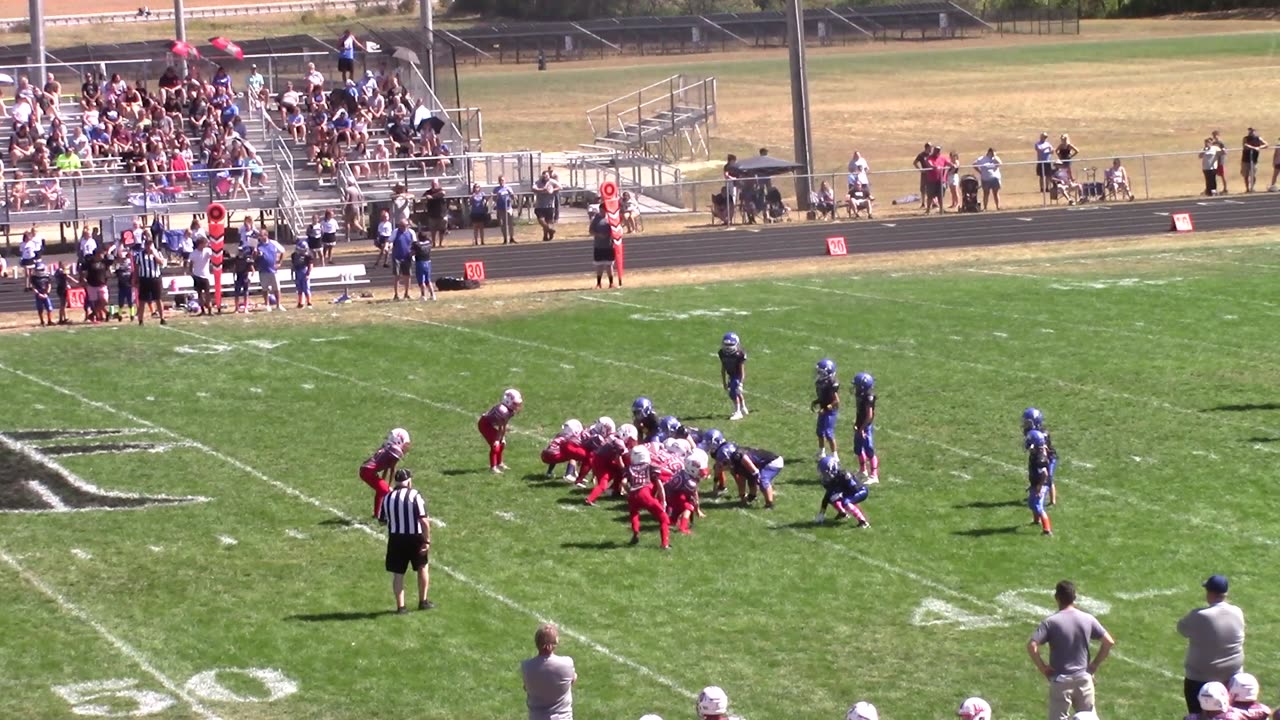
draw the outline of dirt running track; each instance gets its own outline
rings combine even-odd
[[[1280,225],[1280,192],[1208,199],[1188,199],[1166,202],[1097,204],[1032,211],[926,217],[886,220],[862,220],[822,224],[804,222],[699,231],[677,235],[633,236],[626,241],[625,268],[629,274],[682,266],[801,259],[825,255],[825,237],[845,236],[850,255],[1150,235],[1169,231],[1171,213],[1190,212],[1197,230],[1210,231]],[[585,280],[592,272],[590,243],[579,241],[542,243],[533,238],[537,230],[524,229],[528,239],[515,246],[449,247],[433,252],[433,275],[462,277],[465,261],[482,260],[490,280],[545,277],[581,271]],[[8,281],[0,285],[0,312],[32,310],[30,296],[19,283]],[[370,268],[373,289],[381,298],[392,282],[389,271]],[[339,262],[372,264],[376,257],[371,248],[369,254],[344,255]],[[469,234],[460,230],[451,239],[453,243],[470,242]]]

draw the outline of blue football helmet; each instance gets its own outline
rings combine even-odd
[[[674,416],[663,416],[658,423],[659,430],[669,436],[674,436],[681,427],[680,421]]]
[[[1048,438],[1044,432],[1037,430],[1031,430],[1026,434],[1025,441],[1027,449],[1042,448],[1047,447]]]
[[[840,470],[839,462],[835,457],[829,456],[824,456],[817,461],[818,470],[824,479],[832,479]]]
[[[736,347],[740,344],[739,336],[733,332],[728,332],[723,336],[722,345],[729,348]]]
[[[835,378],[837,371],[836,363],[832,359],[824,358],[817,363],[815,367],[815,379],[824,379]]]
[[[638,397],[633,401],[632,408],[633,417],[638,418],[642,418],[647,417],[653,414],[654,410],[652,402],[647,397]]]
[[[1032,407],[1028,407],[1022,414],[1022,425],[1024,430],[1038,429],[1042,428],[1044,419],[1043,414],[1039,409]]]
[[[720,446],[726,442],[725,437],[721,431],[715,428],[704,431],[701,437],[703,449],[713,456]]]
[[[729,463],[733,455],[738,452],[738,448],[734,443],[726,441],[720,445],[716,452],[716,460],[721,463]]]
[[[870,391],[874,386],[874,380],[873,376],[865,372],[859,372],[854,377],[852,383],[857,390],[864,393]]]

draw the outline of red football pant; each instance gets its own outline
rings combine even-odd
[[[680,531],[685,533],[689,533],[689,518],[686,514],[692,515],[694,511],[694,506],[691,498],[688,494],[681,492],[669,493],[667,496],[668,506],[667,510],[669,517],[676,518],[677,526]]]
[[[566,443],[560,447],[560,451],[556,453],[551,452],[549,448],[544,450],[541,455],[541,459],[544,464],[553,465],[564,462],[575,461],[581,464],[589,460],[589,455],[587,451],[579,445]]]
[[[492,468],[501,465],[503,461],[503,451],[506,443],[502,440],[502,432],[489,423],[485,418],[482,417],[478,420],[477,427],[480,433],[485,440],[489,450],[489,466]]]
[[[651,486],[647,486],[637,491],[631,492],[628,496],[628,507],[633,533],[638,535],[641,529],[640,514],[641,510],[645,510],[659,522],[659,526],[662,546],[667,547],[670,541],[670,519],[662,505],[653,495]]]
[[[596,479],[596,484],[587,497],[586,502],[591,503],[596,501],[604,492],[614,478],[616,470],[610,463],[602,461],[595,457],[591,458],[591,469]],[[621,479],[621,474],[618,472],[618,477],[614,484],[619,484]]]
[[[379,515],[382,503],[384,499],[390,492],[390,488],[385,479],[383,479],[373,467],[366,466],[362,466],[359,471],[359,476],[361,480],[374,489],[374,499],[373,514],[375,518]]]

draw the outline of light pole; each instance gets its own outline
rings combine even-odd
[[[184,0],[174,0],[175,39],[180,42],[186,43],[186,36],[185,15]],[[184,56],[178,56],[178,70],[180,75],[185,79],[187,72],[186,60]]]
[[[421,25],[425,52],[424,62],[425,80],[434,93],[436,84],[434,54],[434,21],[433,0],[419,0]]]
[[[808,210],[810,206],[811,178],[813,171],[813,162],[811,144],[812,140],[805,54],[805,33],[802,0],[788,0],[787,22],[793,118],[793,130],[795,153],[795,162],[803,166],[803,173],[795,178],[797,207],[802,210]]]
[[[43,88],[46,80],[46,52],[44,32],[43,0],[29,0],[29,15],[31,46],[31,62],[38,70],[38,76],[29,79],[34,88]]]

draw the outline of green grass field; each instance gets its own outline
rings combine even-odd
[[[132,502],[71,489],[68,474],[110,492],[206,499],[122,511],[0,513],[0,718],[145,715],[160,718],[522,718],[518,661],[529,655],[538,618],[564,626],[561,650],[577,659],[579,718],[690,717],[692,692],[721,683],[748,720],[839,718],[853,701],[870,698],[888,720],[950,716],[964,696],[984,695],[1005,720],[1042,718],[1044,685],[1022,650],[1060,577],[1073,578],[1120,644],[1098,679],[1103,718],[1176,717],[1182,715],[1179,616],[1203,599],[1197,584],[1210,573],[1226,573],[1250,623],[1249,668],[1262,679],[1265,702],[1276,698],[1280,659],[1273,645],[1280,609],[1267,601],[1280,575],[1270,558],[1279,539],[1267,519],[1280,432],[1276,285],[1280,245],[985,263],[929,272],[861,272],[855,258],[820,276],[588,294],[555,293],[507,307],[480,293],[430,305],[343,308],[336,318],[256,317],[157,326],[14,333],[1,337],[0,501],[8,509],[50,506],[30,482],[37,477],[71,506]],[[651,525],[632,549],[624,511],[611,501],[586,509],[577,490],[543,478],[536,452],[566,417],[626,416],[631,399],[643,393],[663,411],[786,455],[774,512],[709,501],[707,517],[663,554]],[[836,358],[844,384],[859,369],[877,375],[882,482],[864,505],[873,528],[811,524],[821,494],[813,469],[812,365],[822,356]],[[433,611],[392,616],[380,531],[368,522],[371,494],[354,472],[394,425],[408,427],[416,441],[408,458],[435,514]],[[1044,409],[1063,459],[1052,539],[1027,526],[1018,414],[1029,404]],[[489,476],[474,420],[508,385],[523,389],[527,407],[513,425],[506,477]],[[749,354],[749,417],[730,426],[713,352],[724,331],[739,331]]]

